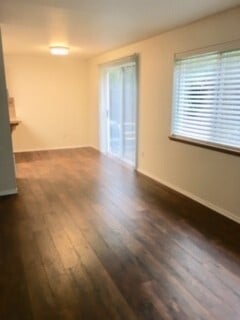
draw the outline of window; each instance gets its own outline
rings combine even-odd
[[[240,50],[233,50],[225,52],[214,52],[196,55],[186,58],[177,59],[175,66],[175,93],[173,110],[172,129],[172,133],[171,137],[178,139],[219,148],[240,152]]]

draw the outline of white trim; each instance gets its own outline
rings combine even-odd
[[[93,145],[89,145],[88,147],[93,149],[105,155],[105,154],[101,149],[101,148]]]
[[[17,194],[18,193],[18,189],[16,188],[12,189],[6,190],[3,191],[0,191],[0,196],[4,196]]]
[[[138,172],[142,174],[167,187],[189,198],[218,213],[240,224],[240,217],[233,213],[220,207],[193,194],[181,188],[171,184],[154,176],[143,170],[137,169]]]
[[[71,149],[86,148],[91,146],[88,145],[80,145],[76,146],[69,146],[61,147],[47,148],[43,148],[37,149],[39,148],[33,149],[29,149],[17,150],[15,151],[14,149],[14,153],[30,152],[45,151],[58,150]]]

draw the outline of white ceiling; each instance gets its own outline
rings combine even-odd
[[[86,57],[158,34],[162,32],[191,22],[209,15],[240,5],[240,0],[0,0],[0,22],[2,29],[5,53],[47,53],[50,45],[59,44],[69,45],[71,49],[72,54],[77,54]]]

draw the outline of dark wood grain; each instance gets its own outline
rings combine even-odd
[[[0,319],[9,320],[75,319],[80,320],[156,320],[193,320],[197,319],[240,320],[240,226],[218,214],[178,194],[90,148],[16,154],[19,195],[0,198]]]

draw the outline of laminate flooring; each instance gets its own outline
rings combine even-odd
[[[204,319],[229,320],[240,320],[240,225],[184,197],[177,194],[163,186],[90,148],[16,154],[17,176],[19,194],[0,198],[0,320],[32,319],[37,320],[59,319],[100,320],[187,320]]]

